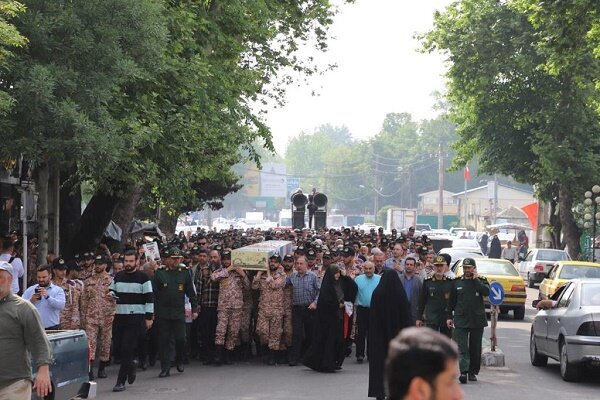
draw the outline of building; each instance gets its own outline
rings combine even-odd
[[[439,207],[439,190],[435,190],[419,194],[418,209],[418,215],[437,215]],[[443,215],[458,215],[458,199],[454,197],[454,193],[449,191],[443,190]]]
[[[534,197],[534,192],[499,183],[495,185],[494,181],[489,181],[486,185],[460,192],[453,195],[458,204],[458,213],[462,226],[469,226],[479,231],[485,230],[485,226],[496,223],[502,212],[513,207],[519,209],[527,205],[537,201]],[[497,204],[494,208],[494,198],[497,197]],[[466,206],[466,218],[465,215],[465,204]]]

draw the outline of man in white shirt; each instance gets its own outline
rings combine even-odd
[[[502,259],[506,259],[510,261],[514,264],[517,262],[518,258],[518,252],[516,248],[512,247],[512,243],[511,241],[507,241],[507,247],[502,250],[501,257]]]
[[[12,292],[16,294],[20,292],[20,287],[21,279],[25,273],[24,268],[22,260],[18,257],[13,257],[14,247],[14,242],[10,236],[6,236],[2,238],[2,248],[0,256],[0,261],[4,261],[10,263],[13,268],[13,278],[12,282],[11,287]]]

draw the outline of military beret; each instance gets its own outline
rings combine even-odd
[[[288,254],[283,257],[283,261],[294,261],[294,259],[293,255],[289,254]]]
[[[323,259],[332,259],[334,257],[332,253],[328,251],[325,251],[323,255]]]
[[[201,249],[197,246],[195,246],[191,249],[190,253],[191,255],[195,255],[199,254],[200,250]]]
[[[465,267],[476,267],[476,263],[474,259],[470,258],[465,258],[463,261],[462,266]]]
[[[225,250],[221,252],[221,258],[224,259],[231,259],[231,252],[229,250]]]
[[[276,253],[272,255],[268,258],[271,259],[278,261],[276,262],[281,262],[281,258],[280,254]]]
[[[429,252],[429,248],[426,246],[419,246],[418,250],[419,254],[427,254]]]
[[[310,251],[309,249],[306,255],[308,259],[316,259],[316,253],[314,249],[310,249]]]

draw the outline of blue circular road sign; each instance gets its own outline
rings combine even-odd
[[[490,304],[494,305],[495,306],[501,305],[503,301],[505,296],[505,292],[503,287],[500,282],[494,281],[490,283],[490,291],[489,298]]]

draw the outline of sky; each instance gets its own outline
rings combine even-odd
[[[444,90],[444,59],[440,54],[419,53],[420,43],[412,36],[432,29],[434,10],[443,10],[452,0],[357,0],[354,4],[342,4],[330,31],[332,38],[329,42],[329,51],[325,54],[310,50],[303,51],[315,57],[320,65],[336,63],[338,67],[322,76],[312,77],[300,87],[294,86],[289,87],[284,107],[270,109],[265,120],[272,130],[274,143],[278,153],[283,155],[290,139],[302,132],[313,132],[316,127],[327,123],[338,126],[346,125],[355,139],[366,139],[377,134],[386,114],[393,112],[410,112],[416,120],[435,117],[433,92]],[[313,90],[318,96],[312,96]]]

